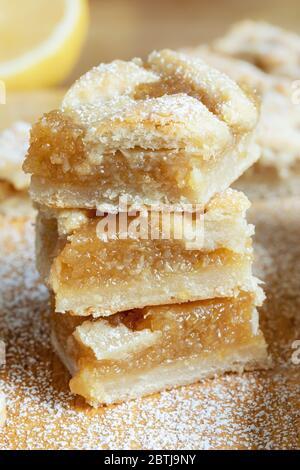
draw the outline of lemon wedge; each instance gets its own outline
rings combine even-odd
[[[0,80],[4,81],[6,88],[15,90],[41,88],[57,84],[66,78],[77,60],[86,34],[88,22],[88,7],[87,0],[9,0],[0,0]]]

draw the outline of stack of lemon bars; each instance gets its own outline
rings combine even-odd
[[[230,185],[260,157],[254,137],[258,114],[255,100],[224,74],[206,64],[203,60],[168,50],[151,53],[147,60],[116,61],[98,66],[79,79],[67,93],[60,108],[45,115],[33,126],[29,151],[24,167],[31,176],[31,195],[38,209],[37,230],[37,257],[38,269],[52,296],[52,340],[54,348],[72,375],[70,386],[72,392],[81,395],[93,406],[124,401],[227,372],[238,372],[268,365],[267,346],[259,327],[257,307],[261,305],[264,295],[252,273],[253,253],[251,237],[255,229],[245,220],[249,202],[243,193],[229,189]]]

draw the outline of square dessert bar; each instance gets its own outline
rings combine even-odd
[[[72,375],[70,386],[72,392],[83,396],[89,404],[96,407],[102,404],[115,403],[186,384],[227,372],[239,372],[259,367],[268,367],[267,345],[259,328],[257,311],[255,307],[256,294],[240,292],[238,296],[231,298],[218,298],[176,305],[150,307],[117,314],[109,317],[96,320],[57,314],[52,314],[52,341],[54,348]]]
[[[55,301],[55,310],[62,313],[69,312],[75,315],[107,316],[122,311],[151,305],[170,304],[217,297],[233,297],[238,290],[252,291],[257,282],[252,275],[252,249],[251,236],[254,228],[246,223],[245,212],[249,205],[247,198],[241,193],[229,189],[225,192],[214,197],[206,207],[199,226],[194,219],[198,214],[189,214],[193,218],[186,221],[183,214],[170,214],[170,223],[168,227],[162,225],[161,212],[159,216],[159,228],[155,238],[150,230],[156,221],[148,218],[150,213],[130,217],[125,228],[120,226],[121,214],[108,216],[116,222],[108,237],[105,231],[99,230],[108,219],[103,216],[97,216],[94,211],[53,210],[40,206],[37,227],[37,255],[39,271],[54,295]],[[132,228],[144,221],[143,217],[147,217],[143,232],[135,233]],[[182,226],[184,230],[178,233],[178,226]]]
[[[47,114],[33,127],[29,152],[24,167],[25,171],[32,174],[31,194],[36,203],[43,205],[61,208],[97,209],[108,212],[120,211],[119,199],[124,196],[137,211],[149,205],[159,209],[181,210],[184,204],[200,204],[204,206],[215,194],[224,190],[259,158],[259,148],[253,141],[253,131],[259,118],[254,100],[226,75],[206,64],[203,60],[168,50],[151,53],[146,62],[136,59],[129,62],[115,61],[110,64],[102,64],[84,75],[67,93],[60,109]]]

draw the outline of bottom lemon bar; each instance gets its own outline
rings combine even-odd
[[[192,383],[204,378],[231,371],[238,372],[268,365],[267,347],[262,333],[259,328],[258,314],[255,305],[257,296],[253,293],[241,293],[235,298],[219,298],[174,305],[149,307],[116,314],[105,318],[85,320],[79,317],[54,313],[52,317],[52,340],[54,348],[72,375],[69,387],[74,394],[82,395],[91,406],[120,402],[178,386]]]

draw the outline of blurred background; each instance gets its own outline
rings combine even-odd
[[[175,48],[185,46],[193,46],[221,35],[225,32],[232,23],[244,19],[260,19],[265,20],[300,33],[300,0],[294,0],[89,0],[90,6],[90,25],[86,42],[78,64],[67,81],[67,85],[89,68],[102,61],[110,61],[116,58],[126,59],[136,56],[145,56],[151,49],[166,47]]]
[[[0,130],[10,126],[17,120],[24,120],[32,123],[43,113],[58,106],[67,88],[79,77],[94,66],[102,62],[109,62],[115,59],[130,59],[137,56],[144,58],[153,49],[195,46],[222,36],[234,22],[246,19],[264,20],[296,32],[300,33],[300,0],[50,0],[0,0],[0,104],[5,102],[6,106],[0,106]]]
[[[81,75],[95,65],[117,59],[130,59],[136,56],[144,57],[153,49],[195,46],[223,35],[233,23],[245,19],[264,20],[291,30],[300,33],[300,0],[50,0],[0,0],[0,80],[5,83],[7,90],[31,90],[53,86],[69,86]]]

